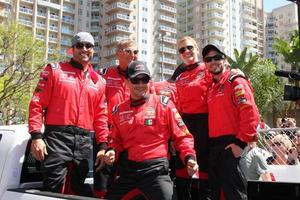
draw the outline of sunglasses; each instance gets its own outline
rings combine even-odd
[[[93,48],[95,46],[90,43],[78,43],[74,46],[78,49],[81,49],[85,47],[87,49]]]
[[[180,54],[183,54],[186,50],[193,51],[194,47],[195,46],[189,45],[188,46],[179,48],[178,51]]]
[[[130,79],[130,81],[132,84],[136,84],[140,83],[145,84],[149,83],[150,79],[150,77],[146,76],[141,78],[136,78]]]
[[[214,56],[209,57],[205,57],[204,56],[203,61],[207,63],[212,61],[213,60],[218,61],[223,59],[226,57],[222,54],[217,54]]]
[[[272,143],[273,148],[275,146],[279,146],[283,144],[282,142],[276,142]]]
[[[132,54],[132,53],[136,55],[137,55],[139,51],[137,50],[126,49],[122,49],[122,51],[127,52],[125,53]]]

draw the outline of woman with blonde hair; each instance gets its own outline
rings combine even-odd
[[[298,154],[294,152],[297,152],[297,149],[294,147],[293,146],[291,141],[287,135],[283,134],[278,134],[277,136],[276,134],[272,140],[271,148],[273,155],[272,159],[270,163],[270,164],[277,165],[283,165],[294,164],[299,165]]]

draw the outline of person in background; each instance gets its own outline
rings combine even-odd
[[[111,164],[119,158],[120,153],[127,151],[128,159],[126,163],[120,163],[120,176],[117,180],[115,185],[109,190],[107,198],[112,200],[121,199],[129,192],[135,188],[139,188],[147,199],[152,200],[162,199],[169,200],[173,199],[173,185],[169,175],[168,148],[169,140],[173,140],[175,149],[180,152],[180,157],[185,165],[190,177],[199,169],[196,161],[193,141],[193,136],[189,133],[172,101],[167,97],[149,93],[149,84],[151,77],[148,69],[143,62],[135,61],[129,64],[126,73],[126,83],[130,91],[130,98],[114,108],[113,117],[112,139],[111,148],[106,153],[106,163]]]
[[[177,78],[185,69],[184,64],[182,63],[175,69],[171,77],[167,80],[156,82],[154,82],[155,93],[159,95],[163,95],[167,96],[172,100],[175,105],[177,105],[177,91],[176,87],[175,82]]]
[[[273,156],[270,158],[268,158],[268,164],[275,165],[298,165],[300,164],[299,162],[297,149],[294,147],[293,146],[291,141],[287,135],[283,134],[276,134],[272,139],[271,149],[272,153]]]
[[[271,174],[268,169],[267,160],[266,162],[267,155],[265,151],[257,146],[256,142],[251,142],[244,150],[241,156],[240,163],[241,168],[247,180],[257,180],[268,181],[272,181],[272,177]]]
[[[90,62],[94,52],[94,40],[91,34],[84,32],[80,32],[72,37],[72,47],[70,51],[73,55],[70,61],[51,64],[47,65],[40,75],[40,78],[29,105],[29,132],[31,135],[31,152],[35,159],[42,161],[42,169],[44,176],[44,186],[48,191],[84,195],[83,187],[86,176],[88,172],[88,161],[90,157],[92,146],[91,132],[95,132],[96,141],[99,148],[98,157],[104,154],[107,147],[108,126],[107,125],[107,109],[105,93],[105,80],[94,71]],[[68,172],[70,176],[70,188],[65,188],[65,179]],[[43,135],[41,131],[43,122],[45,126],[45,130]]]
[[[106,81],[106,88],[105,93],[107,98],[108,110],[109,126],[111,130],[112,124],[112,111],[114,106],[124,101],[129,98],[130,94],[129,90],[125,82],[125,72],[129,63],[138,59],[138,50],[136,42],[132,40],[128,39],[129,40],[123,40],[118,43],[115,54],[119,62],[119,65],[107,67],[108,68],[101,68],[98,72]],[[95,163],[94,172],[94,196],[101,198],[105,198],[108,188],[114,181],[116,172],[116,168],[109,166],[105,166],[101,159],[97,159]],[[96,152],[98,152],[97,145],[96,148]]]
[[[247,200],[246,185],[246,180],[241,170],[239,162],[243,151],[247,144],[253,142],[257,142],[257,134],[256,130],[259,120],[259,114],[254,99],[253,90],[248,80],[242,77],[231,77],[231,73],[226,64],[226,55],[214,45],[210,44],[204,47],[202,51],[203,60],[207,69],[213,77],[213,83],[209,89],[207,97],[209,122],[209,177],[209,181],[212,191],[212,200],[218,200],[220,197],[220,191],[222,187],[226,199],[243,200]]]

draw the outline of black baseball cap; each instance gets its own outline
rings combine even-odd
[[[212,44],[209,44],[207,45],[203,48],[202,53],[203,58],[212,50],[216,51],[221,54],[225,56],[226,58],[226,54],[221,51],[218,47]]]
[[[126,70],[126,78],[129,79],[133,79],[139,75],[142,74],[144,74],[151,78],[150,73],[144,62],[140,61],[135,61],[131,62],[128,66]]]

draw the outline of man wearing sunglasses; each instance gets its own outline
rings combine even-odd
[[[168,143],[172,138],[176,150],[180,152],[180,157],[185,164],[188,172],[191,176],[197,171],[198,166],[195,160],[195,152],[193,148],[194,142],[193,137],[188,131],[174,105],[168,97],[151,94],[149,92],[150,73],[144,63],[139,61],[135,61],[130,63],[126,71],[126,83],[130,91],[130,98],[115,107],[113,113],[112,142],[110,148],[106,153],[105,162],[111,164],[120,159],[120,153],[127,152],[128,158],[126,162],[120,162],[120,176],[109,191],[107,198],[111,200],[120,199],[125,199],[126,194],[137,188],[143,193],[146,199],[153,200],[161,199],[166,200],[171,200],[173,195],[173,185],[169,175],[168,148]]]
[[[99,74],[103,76],[106,81],[106,88],[105,92],[107,100],[108,108],[109,127],[111,128],[112,126],[111,116],[113,107],[118,104],[129,98],[130,94],[129,90],[125,82],[125,72],[129,63],[138,59],[138,54],[137,45],[135,41],[128,39],[119,42],[116,48],[115,54],[118,60],[119,65],[106,67],[99,70]],[[94,176],[94,195],[99,198],[104,198],[106,194],[107,190],[110,185],[110,183],[114,181],[115,173],[114,171],[115,169],[109,166],[104,166],[100,159],[97,159],[95,163]]]
[[[107,124],[107,110],[105,94],[105,80],[94,71],[90,62],[93,55],[94,40],[91,34],[86,32],[80,32],[72,37],[72,46],[67,52],[74,54],[70,61],[48,64],[40,74],[40,78],[30,103],[29,110],[29,132],[31,135],[31,152],[35,159],[42,161],[42,167],[44,174],[44,187],[48,190],[54,192],[58,192],[71,194],[86,195],[84,188],[84,182],[89,169],[88,162],[91,153],[92,145],[91,133],[95,132],[96,143],[103,154],[107,146],[108,127]],[[46,127],[43,135],[41,131],[43,122]],[[68,173],[70,183],[66,184],[66,176]]]
[[[207,97],[209,118],[209,156],[208,160],[209,166],[209,179],[212,191],[212,200],[219,200],[220,187],[224,190],[225,199],[243,200],[247,199],[246,188],[246,181],[244,176],[241,172],[239,163],[241,154],[248,143],[257,141],[257,134],[256,130],[259,120],[259,114],[254,99],[253,90],[249,81],[244,78],[239,76],[231,77],[231,73],[227,66],[226,55],[214,45],[209,44],[205,46],[202,52],[203,59],[208,70],[213,75],[213,85],[209,88]]]

